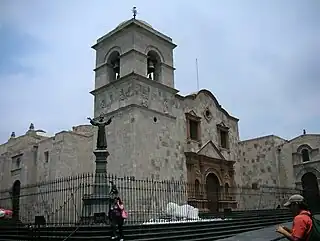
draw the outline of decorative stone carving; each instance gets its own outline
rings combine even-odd
[[[121,101],[127,99],[132,96],[133,96],[134,92],[133,93],[133,88],[132,84],[130,84],[128,85],[123,87],[118,90],[119,92],[119,100]]]
[[[119,90],[119,100],[122,101],[126,99],[125,92],[124,94],[124,89],[123,88]]]
[[[100,108],[104,109],[106,106],[106,104],[104,99],[103,98],[100,102]]]
[[[208,107],[204,110],[203,114],[205,118],[208,122],[212,119],[213,116],[209,108]]]
[[[149,104],[149,102],[148,98],[142,98],[141,101],[140,105],[141,104],[143,106],[148,108]]]
[[[164,113],[168,113],[168,100],[164,100],[164,104],[163,109]]]
[[[150,88],[149,86],[145,86],[140,84],[136,84],[135,89],[136,96],[137,95],[143,96],[147,96],[149,97],[150,92]]]
[[[230,178],[227,172],[224,174],[224,179],[225,181],[230,180]]]

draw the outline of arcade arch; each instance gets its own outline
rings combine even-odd
[[[20,201],[20,196],[21,182],[18,180],[17,180],[13,183],[12,190],[12,212],[13,210],[12,218],[15,219],[19,219]]]
[[[303,191],[303,195],[310,209],[315,212],[320,210],[319,204],[320,202],[320,196],[319,189],[318,180],[317,176],[313,173],[311,172],[307,172],[302,176],[301,180]]]

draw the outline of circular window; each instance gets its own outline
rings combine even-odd
[[[205,116],[208,118],[212,117],[211,116],[211,112],[207,109],[205,112]]]
[[[156,124],[157,121],[157,118],[155,117],[154,116],[153,120]]]

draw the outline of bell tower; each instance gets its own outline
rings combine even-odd
[[[96,118],[102,114],[108,118],[113,117],[112,122],[106,129],[109,154],[108,169],[109,173],[121,176],[133,176],[137,178],[158,177],[179,179],[180,173],[173,168],[149,167],[157,165],[158,159],[171,151],[167,149],[175,146],[173,140],[170,146],[160,146],[161,140],[169,135],[168,126],[172,127],[176,125],[176,109],[177,104],[176,95],[177,91],[174,87],[174,74],[173,51],[176,46],[169,37],[157,31],[149,24],[141,20],[136,20],[135,13],[133,18],[120,24],[113,30],[97,40],[96,44],[92,47],[96,52],[95,83],[95,89],[91,92],[94,96],[94,117]],[[169,167],[170,158],[175,158],[170,165],[180,159],[174,156],[166,158]]]
[[[96,50],[95,85],[95,90],[116,81],[129,74],[134,73],[145,77],[149,79],[172,88],[174,87],[173,49],[176,47],[171,38],[153,29],[151,25],[141,20],[137,20],[134,15],[132,19],[122,22],[113,30],[97,40],[97,42],[92,48]]]

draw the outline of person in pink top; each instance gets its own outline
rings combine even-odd
[[[115,199],[115,201],[114,205],[111,206],[110,215],[111,225],[112,231],[112,235],[111,239],[113,240],[117,238],[117,229],[118,229],[120,241],[122,241],[124,240],[123,231],[124,218],[123,216],[124,206],[122,201],[119,196]]]

